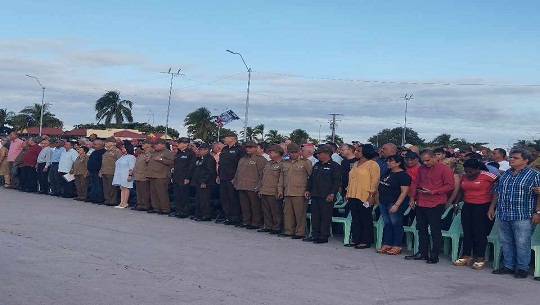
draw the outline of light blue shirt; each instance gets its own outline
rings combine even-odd
[[[56,163],[60,161],[60,158],[62,154],[65,150],[64,146],[59,148],[55,148],[52,154],[51,162]]]
[[[60,158],[58,172],[67,173],[71,171],[73,163],[77,159],[78,155],[78,154],[73,148],[68,151],[64,150],[64,152],[62,153]]]

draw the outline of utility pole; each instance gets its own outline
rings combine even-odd
[[[172,67],[166,72],[161,72],[159,73],[167,74],[171,75],[170,86],[169,96],[168,103],[166,119],[165,134],[166,139],[168,137],[168,133],[169,117],[170,111],[171,97],[172,93],[173,81],[174,77],[181,75],[185,75],[184,74],[180,74],[181,69],[178,69],[177,73],[171,72]]]
[[[332,119],[330,121],[330,128],[332,132],[332,142],[335,143],[335,136],[336,122],[340,122],[342,120],[336,120],[337,115],[338,116],[342,116],[344,114],[336,113],[331,113]]]
[[[149,110],[148,111],[149,113],[147,114],[148,118],[148,119],[147,123],[149,124],[151,118],[152,122],[152,126],[154,126],[155,122],[154,117],[155,117],[155,113],[153,111]]]
[[[413,94],[409,95],[407,94],[403,97],[401,98],[405,100],[404,124],[402,131],[402,144],[400,145],[404,146],[407,143],[406,140],[407,119],[408,103],[408,101],[414,99],[412,98]]]
[[[39,134],[40,138],[42,136],[43,122],[44,106],[45,108],[44,101],[45,87],[41,84],[38,78],[34,76],[26,74],[27,77],[36,79],[36,80],[41,88],[42,90],[42,95],[41,106],[40,117]]]

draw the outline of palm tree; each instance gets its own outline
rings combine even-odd
[[[253,128],[253,138],[258,142],[264,141],[265,139],[265,132],[264,134],[265,125],[263,124],[259,124]]]
[[[247,137],[246,135],[246,140],[249,141],[253,141],[258,139],[254,139],[256,133],[255,132],[254,128],[248,126],[246,129]],[[244,130],[243,130],[239,132],[242,137],[244,137]]]
[[[7,125],[11,125],[10,123],[11,119],[15,116],[15,113],[6,109],[0,109],[0,128],[4,128],[6,124]]]
[[[300,129],[296,129],[290,134],[289,139],[293,142],[299,144],[301,144],[306,143],[309,138],[309,133],[308,135],[307,131]]]
[[[33,126],[37,126],[40,124],[42,105],[37,103],[22,109],[19,113],[11,118],[10,123],[15,130],[21,130],[28,127]],[[57,118],[49,110],[50,104],[47,103],[43,105],[43,127],[63,128],[63,122]]]
[[[133,119],[132,112],[133,102],[128,100],[120,100],[120,93],[116,91],[108,91],[100,98],[95,102],[96,118],[98,120],[98,124],[102,119],[105,119],[105,125],[110,125],[112,118],[114,117],[116,124],[121,126],[124,121],[124,117],[128,122],[132,123]]]
[[[202,139],[204,141],[214,140],[214,135],[217,131],[217,126],[214,122],[215,117],[211,115],[211,113],[209,109],[205,107],[201,107],[192,112],[188,114],[184,120],[184,126],[186,126],[188,134],[194,138]]]
[[[274,142],[281,142],[284,140],[284,136],[280,134],[278,130],[271,129],[265,135],[267,141]]]

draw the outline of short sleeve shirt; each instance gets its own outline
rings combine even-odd
[[[463,201],[467,203],[474,204],[482,204],[486,203],[491,202],[493,194],[492,193],[492,188],[494,183],[497,178],[497,175],[485,171],[481,171],[477,178],[471,181],[467,179],[466,175],[463,175],[461,181],[461,188],[463,191]]]
[[[379,185],[378,189],[379,195],[379,201],[384,204],[394,204],[400,196],[402,186],[411,186],[411,178],[406,171],[395,172],[395,173],[388,170],[386,174],[382,176]]]
[[[513,175],[511,170],[504,172],[499,179],[499,182],[496,188],[498,197],[497,208],[497,218],[507,221],[526,220],[531,219],[534,210],[536,206],[536,195],[533,188],[540,186],[540,173],[526,166],[515,175]]]

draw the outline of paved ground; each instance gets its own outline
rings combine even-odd
[[[510,276],[496,276],[490,274],[491,269],[476,271],[463,267],[454,267],[447,258],[437,265],[406,261],[402,258],[376,254],[373,250],[356,250],[343,247],[338,238],[325,245],[316,245],[211,223],[198,223],[128,210],[121,210],[65,199],[0,189],[0,305],[33,304],[89,304],[93,305],[134,304],[413,304],[530,304],[538,302],[540,283],[529,279],[517,280]]]

